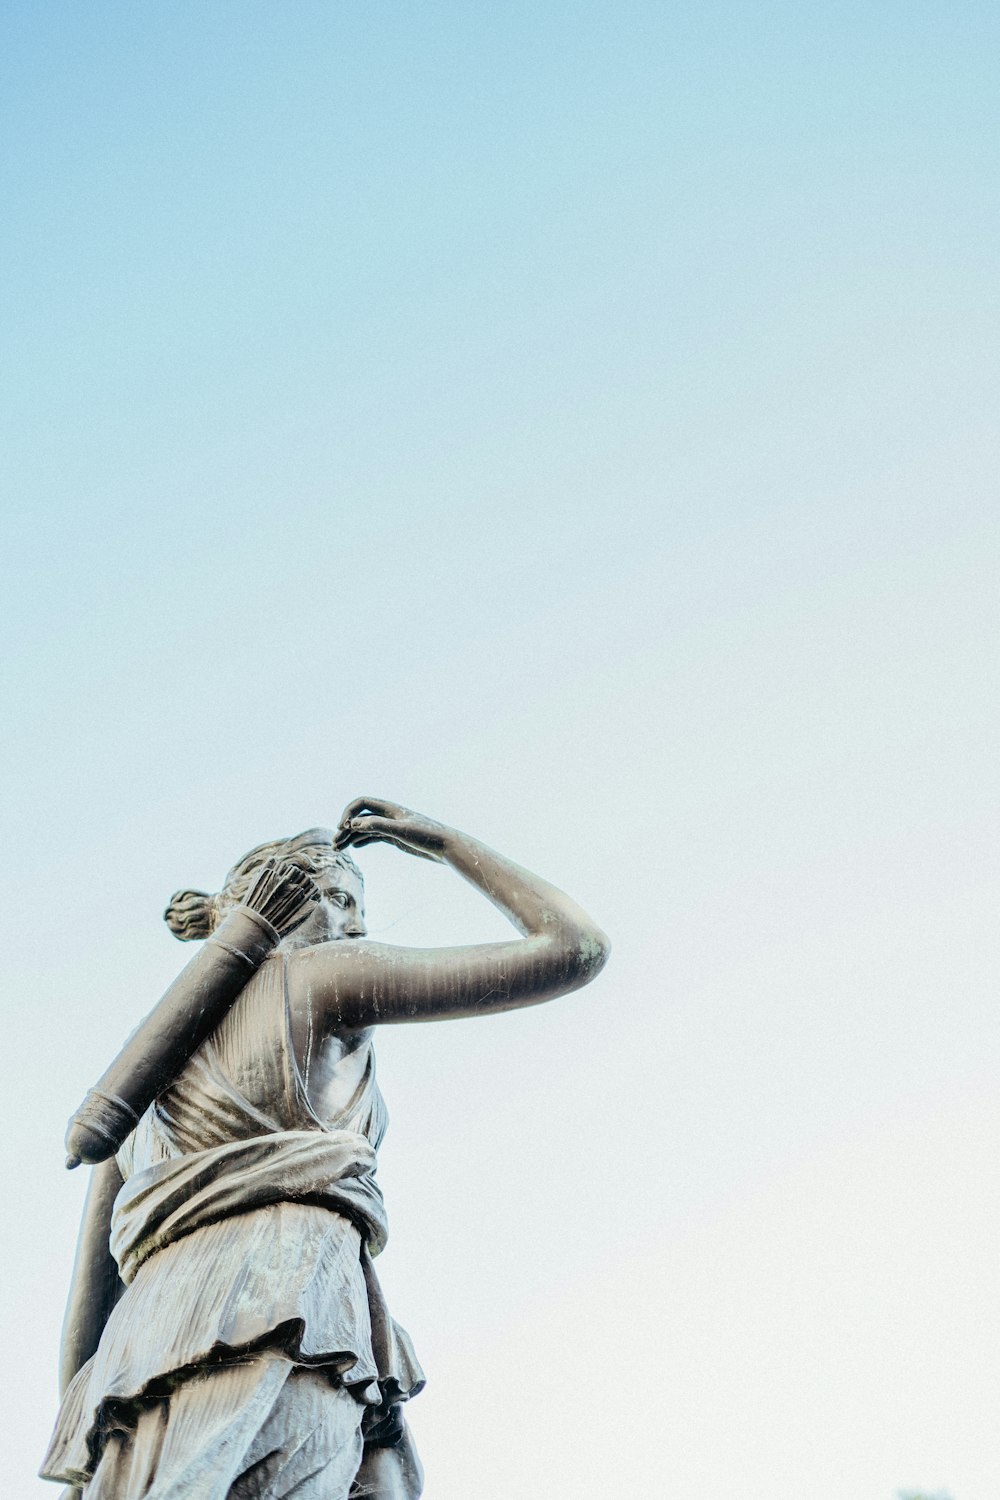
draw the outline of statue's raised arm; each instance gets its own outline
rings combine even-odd
[[[609,941],[593,921],[563,892],[466,834],[388,801],[361,797],[347,806],[338,831],[337,845],[361,847],[377,840],[448,864],[499,908],[524,936],[510,941],[445,948],[409,948],[360,940],[347,943],[321,943],[299,948],[289,956],[289,993],[309,1002],[313,1017],[336,1029],[487,1014],[539,1003],[581,987],[599,972],[608,955]]]

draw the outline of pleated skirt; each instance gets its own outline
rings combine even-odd
[[[156,1253],[143,1264],[109,1319],[98,1350],[68,1388],[41,1472],[44,1477],[82,1486],[88,1483],[87,1500],[133,1500],[133,1488],[111,1488],[99,1475],[105,1460],[108,1475],[135,1461],[140,1476],[169,1410],[175,1411],[164,1430],[172,1468],[205,1465],[204,1500],[229,1497],[218,1485],[236,1483],[242,1458],[233,1458],[250,1428],[308,1392],[305,1427],[312,1421],[312,1405],[336,1392],[338,1406],[360,1423],[366,1411],[407,1399],[421,1390],[425,1379],[408,1337],[389,1314],[362,1237],[351,1221],[322,1207],[303,1203],[281,1203],[200,1228]],[[154,1487],[135,1490],[135,1500],[175,1500],[162,1456]],[[242,1380],[253,1385],[236,1428],[220,1415]],[[176,1490],[176,1496],[202,1500],[202,1489]],[[227,1454],[222,1466],[204,1452]],[[333,1424],[339,1434],[347,1417]]]

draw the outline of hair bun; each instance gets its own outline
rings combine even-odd
[[[164,913],[164,919],[175,937],[182,941],[200,940],[208,937],[214,928],[216,914],[215,897],[206,892],[194,890],[181,890],[173,895]]]

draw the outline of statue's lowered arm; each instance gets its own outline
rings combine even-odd
[[[594,922],[564,893],[471,837],[391,803],[362,798],[348,807],[341,824],[341,843],[359,846],[378,840],[447,863],[479,890],[525,935],[512,941],[448,948],[406,948],[361,940],[306,948],[290,956],[290,981],[307,992],[314,1008],[334,1025],[346,1027],[480,1015],[546,1001],[584,985],[601,969],[608,953],[608,940]]]
[[[109,1249],[109,1234],[112,1206],[123,1181],[115,1159],[111,1158],[94,1168],[88,1190],[62,1332],[60,1363],[60,1390],[63,1395],[72,1379],[97,1349],[104,1326],[124,1288],[119,1278],[118,1267]]]

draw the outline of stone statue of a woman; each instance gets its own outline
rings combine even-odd
[[[371,1261],[385,1243],[386,1221],[374,1167],[387,1116],[375,1079],[372,1040],[375,1025],[487,1014],[544,1001],[586,984],[606,960],[607,941],[593,922],[564,894],[466,835],[384,800],[367,798],[350,804],[336,833],[320,829],[254,849],[232,869],[219,896],[180,892],[165,915],[179,937],[207,937],[242,899],[261,869],[279,859],[305,871],[317,889],[310,916],[265,959],[221,1020],[145,1112],[116,1155],[94,1168],[65,1323],[62,1357],[63,1402],[42,1473],[91,1500],[417,1500],[423,1475],[400,1405],[422,1388],[423,1376],[407,1334],[389,1316]],[[421,951],[366,940],[362,877],[345,848],[377,841],[446,862],[485,894],[520,930],[519,940]]]

